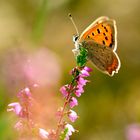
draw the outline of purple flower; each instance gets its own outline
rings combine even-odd
[[[89,72],[84,69],[82,70],[81,71],[81,76],[84,77],[88,77],[90,75]]]
[[[82,86],[87,85],[85,84],[89,81],[87,79],[86,81],[83,77],[79,76],[79,78],[77,82],[79,86],[80,84]]]
[[[69,103],[71,108],[73,108],[73,107],[78,105],[78,101],[77,100],[75,97],[72,97]]]
[[[29,88],[27,86],[24,90],[26,95],[29,97],[31,97],[31,93]]]
[[[19,92],[17,96],[20,98],[31,97],[31,93],[29,88],[27,87],[25,88]]]
[[[83,77],[87,77],[91,74],[88,73],[92,71],[92,69],[90,68],[85,66],[81,71],[81,76]]]
[[[77,85],[77,90],[76,88],[75,95],[78,97],[82,96],[81,95],[84,91],[83,86],[79,85]]]
[[[14,128],[19,131],[20,130],[23,128],[23,123],[20,121],[19,121],[15,124]]]
[[[72,125],[68,124],[67,125],[66,123],[65,128],[69,129],[68,130],[65,140],[69,140],[69,136],[71,136],[74,131],[75,133],[75,130]]]
[[[7,106],[9,107],[13,107],[9,109],[7,109],[8,112],[11,111],[15,112],[18,117],[19,115],[20,117],[22,108],[20,104],[21,103],[16,102],[12,103],[11,103]]]
[[[86,70],[88,72],[92,72],[92,69],[86,66],[85,65],[84,70]]]
[[[140,140],[140,125],[138,124],[133,124],[129,126],[128,127],[126,131],[126,134],[127,140]]]
[[[60,91],[64,97],[67,97],[68,93],[67,88],[68,90],[68,85],[65,85],[61,87],[60,90]]]
[[[71,121],[71,122],[75,122],[78,117],[77,113],[75,111],[71,110],[70,109],[70,114],[69,112],[68,116]]]
[[[48,139],[49,133],[45,130],[41,128],[39,128],[39,136],[43,139]]]

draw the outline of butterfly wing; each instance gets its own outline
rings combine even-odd
[[[111,48],[101,45],[97,43],[92,40],[87,40],[89,41],[84,41],[82,42],[82,46],[87,49],[88,53],[88,59],[92,61],[95,66],[101,71],[111,76],[113,76],[115,72],[116,73],[117,73],[120,67],[120,61],[118,56],[114,51],[113,52]]]
[[[117,47],[117,33],[116,24],[115,20],[110,19],[107,17],[101,17],[96,20],[84,30],[79,39],[79,42],[86,41],[91,40],[95,40],[93,41],[101,45],[104,45],[110,48],[115,51]]]

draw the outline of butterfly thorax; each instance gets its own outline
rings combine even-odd
[[[73,35],[73,42],[75,46],[75,49],[72,50],[75,56],[76,56],[80,53],[79,50],[80,46],[81,46],[79,42],[79,35],[77,34],[75,35]]]

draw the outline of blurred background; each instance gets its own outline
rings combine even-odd
[[[139,125],[140,121],[140,39],[140,0],[54,0],[0,0],[0,140],[15,140],[17,135],[13,130],[14,123],[17,121],[15,114],[7,112],[7,105],[12,102],[18,101],[16,94],[22,89],[35,83],[40,86],[32,92],[41,109],[36,116],[36,119],[43,128],[47,129],[56,127],[56,122],[55,113],[58,107],[63,104],[62,96],[59,91],[60,86],[67,84],[70,80],[69,72],[76,64],[75,59],[71,50],[74,48],[72,37],[75,32],[75,30],[71,22],[68,17],[68,13],[72,14],[80,33],[92,22],[97,18],[101,16],[108,16],[116,20],[118,32],[118,47],[117,52],[121,61],[121,67],[119,73],[111,77],[103,74],[94,68],[90,62],[86,65],[93,68],[93,72],[89,78],[90,81],[85,88],[85,92],[78,100],[80,105],[74,108],[80,117],[73,125],[79,132],[72,135],[71,140],[133,140],[128,137],[127,128],[134,124]],[[140,129],[138,131],[140,135]]]

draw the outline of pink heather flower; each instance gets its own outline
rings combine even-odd
[[[86,80],[82,77],[80,76],[78,80],[78,85],[83,85],[81,86],[87,85],[85,84],[89,81],[87,80]]]
[[[88,72],[92,72],[92,69],[86,66],[85,65],[84,70],[86,70]]]
[[[75,95],[78,97],[82,96],[81,95],[84,91],[83,86],[79,85],[77,85],[77,90],[75,91]]]
[[[39,128],[39,136],[43,139],[48,139],[49,133],[45,130],[41,128]]]
[[[9,109],[7,109],[8,112],[11,111],[15,112],[18,117],[19,115],[20,117],[22,108],[20,104],[21,103],[16,102],[12,103],[11,103],[7,106],[9,107],[13,107]]]
[[[68,85],[65,85],[61,87],[60,90],[60,91],[64,97],[67,97],[68,93],[67,91]]]
[[[71,110],[70,111],[70,112],[68,116],[71,121],[71,122],[75,122],[78,117],[77,113],[75,111]]]
[[[72,97],[69,103],[71,108],[73,108],[73,107],[78,105],[78,101],[77,100],[75,97]]]
[[[68,124],[67,125],[66,123],[65,128],[69,129],[68,130],[65,140],[69,140],[69,136],[71,136],[74,131],[75,133],[75,130],[72,125]]]
[[[23,125],[21,121],[19,121],[15,124],[14,128],[19,131],[20,130],[23,128]]]
[[[138,124],[133,124],[129,126],[128,127],[126,131],[126,134],[127,140],[140,140],[140,125]]]
[[[25,88],[18,93],[18,97],[21,98],[23,98],[24,95],[28,96],[26,97],[31,97],[31,93],[29,88],[27,87]]]
[[[88,77],[90,75],[89,72],[84,69],[82,71],[81,69],[81,74],[79,74],[83,77]]]
[[[29,97],[31,96],[31,93],[29,88],[27,86],[24,90],[26,95]]]
[[[33,87],[39,87],[39,85],[37,84],[33,84]]]

